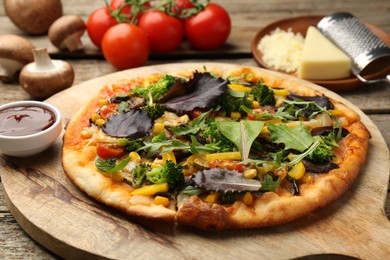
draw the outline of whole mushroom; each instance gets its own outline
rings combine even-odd
[[[86,27],[85,22],[79,16],[75,15],[64,15],[56,20],[49,28],[48,35],[49,39],[53,45],[60,49],[67,50],[71,51],[71,52],[83,49],[83,45],[81,41],[81,37],[85,31]]]
[[[3,2],[6,13],[13,23],[20,29],[32,35],[39,35],[47,33],[48,30],[51,24],[62,15],[62,4],[60,0],[4,0]]]
[[[22,70],[19,77],[19,82],[23,89],[33,97],[37,99],[44,99],[49,97],[60,91],[64,90],[72,85],[74,80],[74,70],[70,64],[61,60],[53,60],[50,58],[46,48],[37,48],[33,50],[34,62],[27,64]]]
[[[10,34],[0,35],[0,80],[3,82],[9,82],[13,80],[16,73],[21,70],[24,65],[33,61],[33,57],[32,50],[34,49],[34,45],[31,42],[24,38],[19,36]]]

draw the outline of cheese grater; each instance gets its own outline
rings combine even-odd
[[[390,83],[390,75],[387,75],[385,79],[371,80],[367,80],[361,75],[362,71],[375,61],[381,60],[382,68],[386,66],[390,66],[390,50],[389,46],[372,32],[369,28],[352,14],[345,12],[341,12],[332,14],[321,19],[317,26],[323,35],[329,39],[352,59],[352,73],[360,80],[365,83],[373,83],[383,81]],[[387,59],[387,63],[383,60]]]

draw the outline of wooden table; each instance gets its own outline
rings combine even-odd
[[[233,23],[233,28],[227,45],[216,51],[204,53],[192,50],[184,43],[180,50],[164,55],[153,55],[146,65],[202,61],[211,59],[214,61],[254,66],[258,66],[250,53],[250,44],[257,31],[269,23],[280,19],[305,15],[317,15],[328,14],[338,11],[348,11],[389,33],[390,33],[390,20],[389,15],[390,1],[373,0],[369,1],[359,1],[351,0],[339,1],[333,0],[325,1],[317,0],[313,1],[299,0],[284,1],[280,0],[269,1],[265,0],[214,0],[226,8],[230,13]],[[0,34],[12,33],[24,36],[31,40],[36,46],[47,47],[54,58],[67,60],[75,68],[75,84],[116,71],[106,62],[99,51],[95,48],[86,35],[82,36],[85,47],[85,53],[75,55],[60,52],[48,42],[47,36],[29,37],[15,27],[6,16],[1,0],[0,1]],[[0,185],[0,259],[55,259],[59,257],[44,248],[33,240],[22,230],[14,219],[6,205],[2,185]],[[347,99],[361,109],[378,126],[389,148],[390,145],[390,95],[389,86],[384,84],[378,84],[340,94]],[[63,4],[65,14],[78,14],[86,20],[89,14],[95,9],[103,5],[103,0],[66,0]],[[20,100],[33,99],[25,93],[17,83],[8,84],[0,83],[0,104]],[[390,193],[388,193],[385,207],[386,215],[390,218]]]

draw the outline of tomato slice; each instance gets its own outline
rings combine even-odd
[[[122,156],[125,152],[125,148],[121,146],[115,145],[110,145],[102,143],[98,143],[97,146],[97,153],[99,157],[105,160],[111,158],[118,158]]]
[[[216,160],[208,163],[210,168],[215,168],[217,167],[230,170],[235,170],[239,172],[243,172],[244,165],[237,161],[225,160]]]
[[[100,110],[100,117],[105,120],[112,115],[112,114],[117,112],[117,110],[116,109],[119,104],[115,103],[111,103],[111,104],[104,105]]]

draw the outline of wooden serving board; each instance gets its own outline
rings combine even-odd
[[[367,163],[349,191],[336,202],[295,222],[275,227],[246,230],[235,230],[208,233],[193,228],[162,223],[155,223],[129,217],[107,207],[88,197],[74,186],[65,175],[61,166],[61,156],[62,138],[58,139],[52,147],[35,157],[21,159],[2,156],[0,168],[2,181],[9,209],[22,228],[34,239],[50,250],[65,258],[104,258],[127,259],[136,258],[167,259],[283,259],[314,255],[334,254],[367,259],[382,259],[390,255],[390,225],[384,213],[384,206],[389,178],[389,152],[381,133],[371,120],[353,105],[336,94],[318,86],[302,81],[302,82],[327,93],[330,97],[339,100],[356,109],[373,136],[370,142]],[[104,85],[115,82],[122,78],[142,76],[153,73],[170,71],[182,68],[209,67],[231,68],[240,65],[209,63],[180,63],[145,67],[119,72],[88,81],[68,89],[50,98],[48,102],[58,107],[62,113],[64,125],[68,122],[78,108]]]

